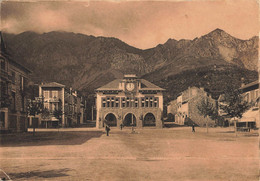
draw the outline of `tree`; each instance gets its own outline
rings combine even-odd
[[[215,105],[210,101],[208,97],[207,97],[203,99],[202,99],[200,103],[197,106],[197,108],[200,114],[204,116],[204,118],[207,118],[206,121],[207,133],[208,131],[208,119],[210,117],[214,120],[216,120],[218,116],[218,112]]]
[[[43,112],[43,103],[41,99],[36,99],[34,100],[28,100],[27,110],[28,114],[29,115],[34,117],[35,119],[35,116]],[[35,124],[33,121],[33,135],[35,135]]]
[[[243,98],[240,91],[231,87],[228,86],[224,92],[223,98],[221,101],[220,107],[226,115],[227,116],[231,118],[241,118],[243,114],[250,106]]]
[[[46,123],[46,127],[47,129],[47,124],[48,120],[52,119],[51,118],[51,114],[49,109],[45,108],[44,107],[41,113],[42,118]]]
[[[55,109],[53,113],[54,117],[59,120],[59,124],[61,124],[62,115],[63,113],[61,109]]]

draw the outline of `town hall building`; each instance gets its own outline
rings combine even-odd
[[[123,79],[117,79],[97,89],[96,90],[96,103],[97,117],[96,128],[103,128],[106,124],[113,127],[120,127],[121,124],[125,126],[134,126],[139,128],[147,126],[153,126],[158,128],[162,128],[163,124],[162,120],[163,106],[163,93],[164,89],[161,88],[144,79],[139,79],[133,74],[125,75]]]

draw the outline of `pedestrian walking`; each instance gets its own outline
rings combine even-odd
[[[109,136],[109,134],[110,128],[107,124],[105,129],[106,129],[107,136]]]
[[[192,127],[192,132],[195,132],[195,124],[193,124]]]
[[[135,133],[134,125],[132,124],[131,123],[132,127],[132,132],[130,133]]]

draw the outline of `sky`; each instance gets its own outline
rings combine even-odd
[[[55,31],[65,31],[97,36],[115,37],[135,47],[143,49],[154,47],[159,44],[165,43],[169,38],[178,40],[183,39],[194,39],[210,32],[217,28],[221,29],[233,36],[242,39],[248,39],[258,34],[259,30],[259,6],[257,0],[205,0],[161,1],[72,1],[74,0],[66,1],[19,1],[10,0],[1,2],[1,27],[2,31],[17,34],[26,31],[33,31],[40,33]]]

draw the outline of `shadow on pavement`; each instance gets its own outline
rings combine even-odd
[[[72,132],[67,131],[69,132],[36,132],[34,137],[32,133],[8,134],[0,135],[0,143],[1,147],[9,147],[30,146],[35,146],[54,145],[80,145],[93,138],[97,138],[101,137],[102,134],[105,134],[101,131],[94,131],[76,132],[70,131]]]
[[[36,170],[34,171],[28,172],[14,173],[10,173],[9,176],[10,176],[12,180],[21,179],[26,179],[26,178],[28,179],[34,177],[36,177],[33,179],[42,178],[50,178],[59,177],[70,176],[65,173],[71,170],[66,168],[64,169],[53,170],[41,171]]]
[[[235,131],[222,131],[220,132],[216,132],[219,133],[235,133]]]

